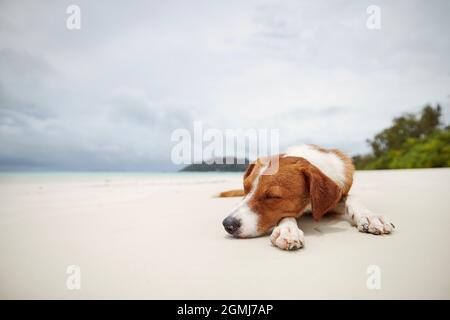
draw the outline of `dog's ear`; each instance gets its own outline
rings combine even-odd
[[[243,178],[244,180],[250,175],[254,168],[255,164],[256,163],[251,163],[247,168]]]
[[[248,178],[251,174],[255,166],[255,163],[251,163],[247,168],[245,173],[244,174],[243,180],[244,194],[250,193],[249,192],[251,188],[251,182]]]
[[[335,207],[341,198],[342,192],[338,185],[314,166],[309,163],[302,171],[305,177],[306,185],[309,189],[313,218],[318,221],[326,212]]]

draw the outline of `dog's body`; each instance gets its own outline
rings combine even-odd
[[[325,149],[312,145],[301,145],[301,146],[289,148],[286,153],[274,157],[258,159],[248,167],[244,175],[244,190],[234,190],[221,193],[221,197],[232,196],[245,196],[242,202],[223,222],[225,229],[235,237],[253,237],[265,234],[273,230],[270,238],[273,244],[282,249],[289,250],[303,247],[304,243],[303,233],[298,227],[296,219],[306,212],[311,211],[314,218],[318,220],[325,214],[331,211],[347,214],[360,231],[375,234],[386,234],[392,232],[392,225],[383,217],[374,215],[366,208],[356,203],[352,197],[348,195],[353,182],[354,167],[350,158],[338,150],[334,149]]]

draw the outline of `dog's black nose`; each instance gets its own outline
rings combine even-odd
[[[233,234],[238,230],[240,226],[240,221],[237,219],[232,217],[228,217],[223,220],[223,225],[225,229],[228,233]]]

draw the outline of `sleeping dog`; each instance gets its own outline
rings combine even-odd
[[[359,231],[379,235],[392,233],[394,226],[382,216],[375,215],[370,210],[359,204],[348,194],[352,185],[355,169],[350,158],[338,150],[334,149],[324,149],[314,145],[302,145],[295,147],[289,148],[286,153],[271,158],[260,158],[248,166],[243,178],[244,190],[233,190],[220,193],[220,197],[239,196],[244,196],[243,200],[223,221],[223,226],[228,233],[239,238],[256,237],[272,231],[270,238],[273,245],[283,250],[293,250],[303,247],[305,242],[303,233],[295,220],[307,212],[311,212],[314,219],[318,220],[328,212],[332,211],[338,213],[347,215]],[[271,167],[276,160],[277,170],[272,172]]]

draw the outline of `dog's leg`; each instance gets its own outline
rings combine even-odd
[[[346,214],[350,218],[353,225],[356,226],[359,231],[378,235],[391,233],[394,229],[394,225],[387,220],[384,216],[377,215],[373,213],[368,209],[355,200],[353,196],[348,196],[344,199],[340,201],[338,205],[332,210],[342,214]]]
[[[279,223],[277,227],[275,227],[270,237],[272,244],[277,247],[284,250],[293,250],[301,248],[304,246],[304,236],[303,231],[299,229],[297,223],[296,218],[291,217],[287,217],[282,219]]]

